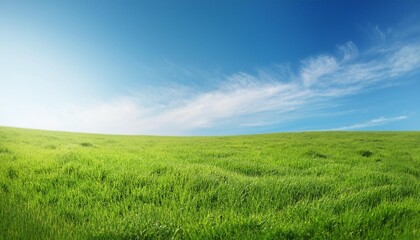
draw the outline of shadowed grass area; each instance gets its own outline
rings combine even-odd
[[[0,128],[0,238],[5,239],[153,239],[157,238],[194,239],[232,238],[237,239],[347,239],[364,238],[375,239],[420,239],[420,216],[420,132],[334,132],[288,133],[224,137],[166,137],[101,135]]]

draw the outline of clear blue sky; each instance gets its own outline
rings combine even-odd
[[[86,132],[130,134],[183,135],[215,135],[318,130],[420,130],[420,1],[152,1],[7,1],[0,1],[0,125],[44,129]]]

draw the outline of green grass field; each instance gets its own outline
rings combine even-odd
[[[333,132],[287,133],[225,137],[166,137],[98,135],[28,130],[0,127],[0,239],[248,239],[420,239],[420,132]]]

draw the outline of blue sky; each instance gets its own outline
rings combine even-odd
[[[103,133],[171,135],[224,135],[292,131],[333,130],[420,130],[420,1],[142,1],[18,1],[0,1],[0,125],[55,130]]]

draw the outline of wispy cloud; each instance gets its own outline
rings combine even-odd
[[[392,81],[403,75],[408,74],[420,68],[420,45],[411,44],[394,49],[387,49],[384,53],[380,52],[374,53],[374,57],[368,56],[361,56],[354,43],[350,42],[338,47],[339,51],[338,56],[328,55],[322,55],[306,59],[302,61],[298,74],[291,72],[281,75],[271,73],[267,71],[260,71],[258,75],[239,73],[226,77],[226,82],[213,91],[192,94],[182,99],[172,99],[164,104],[144,106],[133,99],[126,98],[122,101],[108,103],[77,111],[72,114],[79,122],[72,127],[84,126],[88,129],[96,129],[101,132],[106,131],[127,133],[180,134],[197,129],[209,128],[220,125],[243,126],[262,126],[281,121],[285,114],[291,112],[309,108],[317,103],[340,97],[356,94],[363,91],[380,86],[387,82]],[[375,125],[386,123],[388,119],[374,119],[366,124]],[[235,122],[229,122],[233,119],[240,119]],[[268,118],[266,112],[272,113]],[[351,128],[364,127],[360,125]]]
[[[397,117],[393,117],[389,118],[381,117],[374,119],[361,123],[356,124],[349,126],[342,127],[333,129],[331,130],[352,130],[361,129],[378,126],[385,125],[394,122],[404,120],[408,118],[407,116],[399,116]]]
[[[417,72],[420,68],[420,44],[416,42],[383,45],[361,52],[354,43],[350,41],[337,47],[337,54],[324,54],[303,59],[296,70],[281,65],[270,69],[261,69],[255,74],[240,72],[225,77],[222,83],[206,91],[195,88],[182,88],[182,94],[177,94],[177,90],[160,88],[152,93],[143,92],[137,96],[125,96],[106,102],[88,105],[72,106],[61,106],[59,110],[45,109],[42,121],[19,119],[20,126],[76,131],[135,134],[187,134],[195,130],[223,126],[233,128],[242,126],[255,127],[280,123],[289,114],[309,109],[338,98],[351,95],[381,87],[388,83],[397,83],[400,77]],[[406,115],[394,118],[380,118],[340,129],[355,129],[380,125],[407,118]],[[191,74],[191,71],[183,69],[186,74]],[[166,97],[169,92],[172,97]]]
[[[386,40],[386,33],[380,29],[381,28],[377,25],[376,25],[373,30],[374,35],[376,36],[381,43],[384,43]]]

